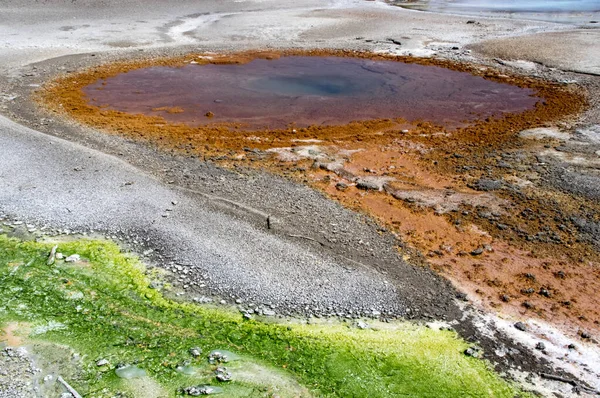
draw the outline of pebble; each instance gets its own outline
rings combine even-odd
[[[196,358],[200,356],[202,352],[202,350],[198,347],[192,347],[194,348],[190,348],[189,352],[192,356]]]
[[[538,342],[535,347],[537,350],[541,350],[541,351],[545,350],[545,344],[542,342]]]
[[[65,259],[65,262],[76,262],[80,260],[80,255],[76,254],[73,254],[69,256]]]
[[[110,364],[108,363],[110,362],[106,359],[101,359],[96,362],[96,366],[100,367],[103,366]]]
[[[477,358],[480,356],[479,349],[476,347],[468,347],[464,352],[465,355],[468,356],[472,357]]]
[[[195,396],[208,395],[217,394],[222,392],[222,389],[218,387],[214,387],[207,385],[201,385],[197,386],[193,386],[182,389],[184,393],[190,396]]]
[[[484,251],[484,249],[482,248],[478,248],[474,250],[469,253],[474,256],[481,255]]]
[[[356,323],[356,326],[360,329],[366,329],[370,326],[368,324],[362,321],[360,321]]]
[[[522,322],[516,322],[514,325],[514,327],[518,330],[522,331],[526,331],[526,325]]]
[[[339,182],[336,185],[336,189],[340,191],[345,191],[348,187],[347,183]]]
[[[228,369],[224,367],[218,367],[215,371],[216,379],[219,381],[224,382],[231,381],[232,379],[232,374],[226,370]]]

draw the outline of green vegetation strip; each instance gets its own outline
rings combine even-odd
[[[67,255],[78,253],[83,260],[73,263],[57,260],[52,266],[46,263],[53,244],[18,240],[0,234],[0,326],[16,322],[28,325],[28,342],[66,345],[81,354],[79,368],[70,381],[80,394],[90,397],[113,396],[178,396],[182,387],[207,384],[223,388],[223,396],[265,397],[272,396],[379,397],[514,397],[518,390],[492,372],[486,362],[463,355],[467,344],[450,331],[438,331],[408,322],[362,330],[342,323],[309,325],[302,323],[247,320],[234,311],[169,300],[148,284],[157,276],[151,274],[136,257],[122,253],[117,245],[104,241],[82,240],[59,244],[58,251]],[[239,356],[239,360],[225,364],[234,377],[229,383],[216,381],[214,371],[217,365],[208,363],[207,356],[214,349],[228,350]],[[137,380],[119,378],[114,369],[119,363],[133,365],[145,370],[147,376]],[[201,348],[202,355],[195,357],[189,352],[192,347]],[[96,366],[99,359],[108,359],[109,365]]]

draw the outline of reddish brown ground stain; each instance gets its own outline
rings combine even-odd
[[[347,51],[325,51],[251,52],[240,54],[212,55],[210,60],[199,53],[175,59],[155,59],[106,65],[60,78],[45,87],[38,97],[49,108],[111,133],[120,134],[217,161],[226,166],[244,166],[267,169],[321,189],[348,207],[368,213],[397,233],[401,240],[422,253],[428,264],[450,279],[460,288],[479,297],[484,304],[495,310],[515,315],[538,317],[575,332],[580,329],[600,331],[600,300],[596,293],[600,287],[599,255],[593,248],[580,240],[568,219],[583,207],[600,214],[599,205],[554,191],[529,188],[522,192],[500,191],[486,194],[469,189],[468,184],[483,176],[491,178],[524,178],[524,173],[498,167],[495,153],[517,151],[535,154],[536,146],[518,139],[517,134],[524,129],[549,125],[575,117],[585,106],[585,95],[577,89],[528,78],[505,76],[486,68],[437,60],[377,55]],[[340,126],[312,126],[308,128],[249,131],[237,129],[234,123],[194,127],[182,123],[173,125],[159,116],[135,115],[99,108],[88,104],[82,90],[85,86],[120,73],[153,65],[180,66],[190,62],[222,64],[245,63],[257,58],[270,59],[289,55],[356,57],[367,59],[381,59],[440,66],[481,76],[487,79],[533,89],[542,100],[534,109],[479,121],[450,132],[429,122],[410,123],[400,119],[386,119],[351,123]],[[319,140],[318,146],[362,151],[346,156],[343,173],[316,168],[311,158],[288,161],[244,151],[245,146],[262,150],[308,145],[297,140]],[[344,175],[394,177],[384,192],[358,190]],[[456,200],[459,206],[455,210],[437,209],[409,200],[396,199],[391,193],[412,191],[445,206]],[[550,232],[561,238],[561,243],[527,240],[540,231]],[[479,217],[477,213],[494,208],[498,211],[496,220]],[[341,192],[335,186],[339,181],[351,184]],[[470,255],[475,248],[486,248],[481,255]],[[411,257],[409,261],[421,263],[422,259]],[[500,222],[507,227],[501,230],[496,226]]]

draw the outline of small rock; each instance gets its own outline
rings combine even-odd
[[[538,342],[535,347],[535,349],[542,351],[545,350],[545,344],[542,342]]]
[[[358,321],[356,324],[356,326],[360,329],[366,329],[370,326],[368,324],[362,321]]]
[[[232,375],[230,372],[229,373],[225,367],[219,367],[215,370],[215,374],[218,381],[224,382],[231,381],[232,377]]]
[[[476,256],[481,255],[484,251],[484,249],[482,248],[478,248],[474,250],[469,253],[474,256]]]
[[[348,187],[348,185],[342,182],[338,182],[336,185],[336,189],[340,191],[345,191]]]
[[[456,298],[463,301],[468,301],[467,294],[465,293],[460,292],[456,294]]]
[[[474,183],[469,185],[470,188],[480,191],[492,191],[497,190],[502,188],[503,184],[503,182],[499,180],[495,180],[482,178],[483,179],[480,179]]]
[[[381,188],[380,184],[377,183],[373,181],[364,179],[358,179],[356,183],[356,187],[360,189],[367,190],[380,190]]]
[[[101,359],[96,362],[96,366],[100,367],[103,366],[110,364],[108,363],[110,362],[106,359]]]
[[[591,337],[591,335],[589,333],[585,332],[581,332],[580,334],[581,338],[586,339],[590,339]]]
[[[201,355],[202,351],[199,347],[194,347],[190,349],[189,352],[192,356],[197,358],[198,357]]]
[[[478,348],[474,347],[468,347],[464,352],[465,355],[468,356],[476,358],[478,358],[480,354]]]
[[[227,363],[228,361],[228,357],[226,354],[222,353],[219,351],[214,351],[209,355],[208,359],[211,364],[220,363]]]
[[[78,262],[80,259],[80,255],[76,254],[73,254],[69,256],[65,259],[65,262]]]
[[[572,344],[572,343],[568,345],[568,349],[573,350],[577,349],[576,348],[575,344]]]
[[[182,392],[190,396],[195,396],[208,395],[217,394],[223,391],[222,390],[222,389],[218,387],[214,387],[206,385],[201,385],[197,386],[185,387]]]
[[[534,308],[534,305],[528,301],[524,301],[522,304],[522,306],[528,309],[530,309]]]
[[[518,330],[522,331],[526,331],[526,325],[522,322],[516,322],[514,325],[514,327]]]

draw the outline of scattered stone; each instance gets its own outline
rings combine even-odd
[[[474,256],[476,256],[481,255],[484,251],[484,249],[482,248],[478,248],[474,250],[469,253]]]
[[[456,298],[463,301],[468,301],[467,294],[465,293],[460,292],[456,294]]]
[[[533,281],[537,280],[536,279],[535,275],[534,275],[530,273],[527,273],[523,276],[526,276],[524,277]]]
[[[211,364],[220,363],[225,363],[229,362],[229,358],[226,354],[219,351],[212,351],[209,355],[208,359]]]
[[[563,279],[567,278],[566,277],[566,275],[564,271],[560,270],[554,274],[556,278]]]
[[[510,296],[506,294],[502,294],[504,295],[501,295],[501,300],[504,302],[509,302],[510,300]]]
[[[475,358],[478,358],[480,355],[479,349],[476,347],[468,347],[464,352],[465,355],[468,356]]]
[[[200,356],[202,352],[202,350],[198,347],[192,347],[194,348],[190,348],[189,352],[192,356],[196,358]]]
[[[534,305],[528,301],[524,301],[522,304],[522,306],[526,308],[526,309],[530,309],[534,308]]]
[[[380,190],[381,188],[380,184],[374,181],[365,179],[358,179],[356,183],[356,187],[360,189],[367,190]]]
[[[96,366],[100,367],[103,366],[110,364],[108,363],[110,362],[106,359],[101,359],[96,362]]]
[[[356,326],[360,329],[366,329],[370,326],[368,324],[362,321],[358,321],[356,324]]]
[[[207,385],[201,385],[197,386],[185,387],[182,392],[190,396],[196,396],[207,395],[218,394],[224,391],[220,388]]]
[[[522,322],[516,322],[514,325],[514,327],[518,330],[522,331],[526,331],[527,329],[526,325]]]
[[[54,245],[51,250],[51,251],[47,260],[47,265],[52,265],[55,263],[56,257],[56,251],[58,247],[57,245]]]
[[[571,343],[572,344],[569,344],[567,348],[571,350],[575,350],[576,348],[575,344]]]
[[[542,342],[538,342],[535,347],[535,349],[542,351],[545,350],[545,344]]]
[[[80,255],[76,254],[73,254],[65,258],[65,262],[76,262],[80,261]]]
[[[345,191],[348,187],[348,185],[342,182],[338,182],[336,185],[336,189],[340,191]]]
[[[474,183],[469,185],[470,188],[480,191],[492,191],[501,189],[504,183],[500,180],[495,180],[482,178],[478,180]]]
[[[228,369],[224,367],[218,367],[215,371],[215,376],[217,380],[223,382],[227,382],[232,380],[232,374],[226,370]]]
[[[591,337],[591,335],[589,333],[585,332],[581,331],[583,332],[580,332],[580,337],[584,339],[590,339]]]

